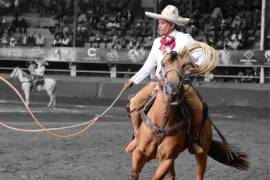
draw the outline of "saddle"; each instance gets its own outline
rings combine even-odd
[[[30,90],[31,90],[31,92],[36,88],[39,86],[43,86],[45,82],[44,77],[40,76],[33,76],[32,78]]]

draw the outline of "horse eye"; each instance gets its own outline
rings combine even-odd
[[[177,56],[177,52],[176,51],[172,51],[171,54],[171,58],[174,60],[176,60]]]
[[[162,65],[161,63],[162,67],[165,67],[165,64],[162,63]]]

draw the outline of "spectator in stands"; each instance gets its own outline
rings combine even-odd
[[[249,82],[247,83],[253,82],[253,73],[251,69],[246,69],[245,72],[245,74],[243,75],[247,76],[244,81],[245,82]]]
[[[241,70],[240,72],[238,72],[237,76],[239,76],[239,78],[236,78],[235,81],[237,84],[238,82],[243,83],[244,81],[244,77],[243,79],[244,74]]]
[[[24,33],[23,35],[22,33],[21,42],[22,47],[23,46],[27,46],[28,44],[27,40],[28,38],[28,33]]]
[[[205,34],[203,30],[200,30],[198,33],[198,35],[196,37],[197,40],[201,42],[207,42],[207,40]]]
[[[83,38],[81,34],[78,34],[76,38],[76,47],[83,47],[84,45],[85,40]]]
[[[0,37],[4,31],[9,29],[9,26],[7,22],[4,18],[0,16]]]
[[[70,35],[67,33],[65,33],[63,38],[62,41],[62,45],[66,47],[70,47],[72,45],[72,41]]]
[[[208,32],[206,39],[207,39],[207,44],[208,44],[213,47],[215,47],[216,43],[215,35],[213,31],[212,32]]]
[[[238,31],[240,28],[241,22],[241,18],[239,16],[235,16],[231,25],[231,28],[234,30]]]
[[[102,16],[100,20],[97,24],[97,28],[103,35],[107,30],[106,26],[107,24],[107,16]]]
[[[100,32],[97,32],[95,38],[96,48],[99,48],[100,46],[101,41],[102,43],[102,36]]]
[[[56,33],[58,34],[55,34],[55,38],[52,45],[56,47],[58,47],[62,46],[62,37],[60,33]]]
[[[31,33],[27,38],[27,45],[31,46],[35,46],[36,44],[35,34],[36,33],[32,32]]]
[[[87,22],[86,14],[84,13],[80,13],[78,17],[78,21],[77,19],[78,23],[83,23]]]
[[[228,43],[227,44],[230,49],[236,50],[240,48],[241,46],[242,39],[242,35],[241,32],[237,32],[236,30],[233,30],[233,32]]]
[[[152,45],[153,41],[153,37],[151,36],[149,36],[145,38],[144,39],[143,45],[145,49],[150,49]]]
[[[143,27],[143,23],[142,19],[139,19],[135,25],[134,29],[134,33],[135,37],[143,36],[142,35],[143,29],[144,25]]]
[[[223,15],[222,10],[220,6],[216,6],[213,11],[211,15],[212,20],[213,18],[214,23],[216,23],[220,20],[223,19]]]
[[[126,30],[127,30],[129,23],[128,25],[128,21],[126,17],[121,17],[120,20],[120,29],[122,34],[126,34]]]
[[[9,39],[8,32],[9,31],[5,30],[1,38],[1,46],[8,46],[9,44]]]
[[[17,15],[12,21],[12,23],[10,27],[10,31],[14,33],[16,33],[16,30],[19,26],[19,20]]]
[[[136,40],[138,39],[132,38],[128,44],[127,45],[127,49],[137,49],[138,45],[139,47],[139,42]]]
[[[28,24],[25,18],[23,17],[25,16],[23,16],[19,18],[19,32],[22,33],[26,33],[27,31]]]
[[[126,42],[125,37],[120,35],[121,36],[118,36],[113,45],[113,48],[117,49],[121,49],[126,47]]]
[[[144,28],[144,32],[143,33],[144,37],[152,36],[153,34],[153,23],[152,25],[148,19],[146,21],[145,19]]]
[[[144,57],[142,59],[144,60],[146,55],[146,51],[143,45],[139,45],[141,46],[138,46],[138,54],[140,57]]]
[[[14,47],[16,44],[16,40],[14,36],[12,34],[9,39],[9,46]]]
[[[42,34],[40,32],[36,38],[36,45],[39,46],[44,46],[44,42],[45,44],[44,39],[44,38]]]
[[[104,48],[107,48],[108,43],[110,42],[110,38],[108,34],[108,32],[106,32],[103,36]]]
[[[119,22],[116,21],[116,17],[114,16],[113,16],[109,18],[109,21],[106,25],[106,27],[109,31],[112,27],[113,28],[119,29],[120,27],[120,26]]]
[[[193,25],[191,21],[191,25],[190,23],[186,28],[186,33],[191,34],[189,35],[195,36],[197,33],[197,29],[194,24]]]

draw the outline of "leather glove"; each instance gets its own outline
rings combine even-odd
[[[190,63],[189,63],[185,65],[184,68],[185,74],[190,74],[194,73],[195,69],[196,69],[196,65],[194,65]]]
[[[125,82],[124,86],[124,90],[126,90],[132,87],[133,83],[134,82],[130,79],[129,79]]]

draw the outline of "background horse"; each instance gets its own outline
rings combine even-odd
[[[29,100],[30,94],[32,87],[32,79],[30,75],[23,71],[18,67],[15,67],[10,75],[11,78],[15,77],[19,77],[18,78],[21,84],[21,87],[24,93],[25,97],[26,104],[29,105]],[[50,78],[44,78],[44,84],[42,85],[38,85],[37,87],[38,91],[45,90],[46,90],[47,93],[50,99],[48,105],[46,106],[51,107],[55,107],[56,103],[55,88],[56,90],[56,82],[54,79]]]
[[[147,161],[156,158],[159,162],[159,166],[151,179],[158,180],[162,179],[167,175],[169,180],[174,180],[175,178],[174,161],[182,151],[186,150],[188,146],[188,136],[190,116],[187,108],[184,102],[184,92],[182,80],[182,71],[184,64],[183,58],[186,57],[187,52],[180,55],[175,52],[167,54],[162,61],[165,73],[164,77],[164,81],[159,82],[157,88],[153,91],[154,97],[150,98],[154,100],[153,105],[151,107],[147,105],[141,111],[142,123],[135,138],[137,138],[137,146],[132,152],[132,168],[129,174],[129,180],[137,180],[140,172]],[[207,111],[207,107],[205,104],[203,119],[200,136],[200,143],[204,150],[203,153],[196,154],[197,169],[196,170],[196,180],[203,180],[207,164],[207,157],[209,156],[219,162],[241,170],[248,170],[249,164],[246,159],[247,155],[233,149],[210,119]],[[212,127],[215,128],[222,140],[222,142],[217,141],[212,139]],[[149,100],[146,104],[151,104]]]

